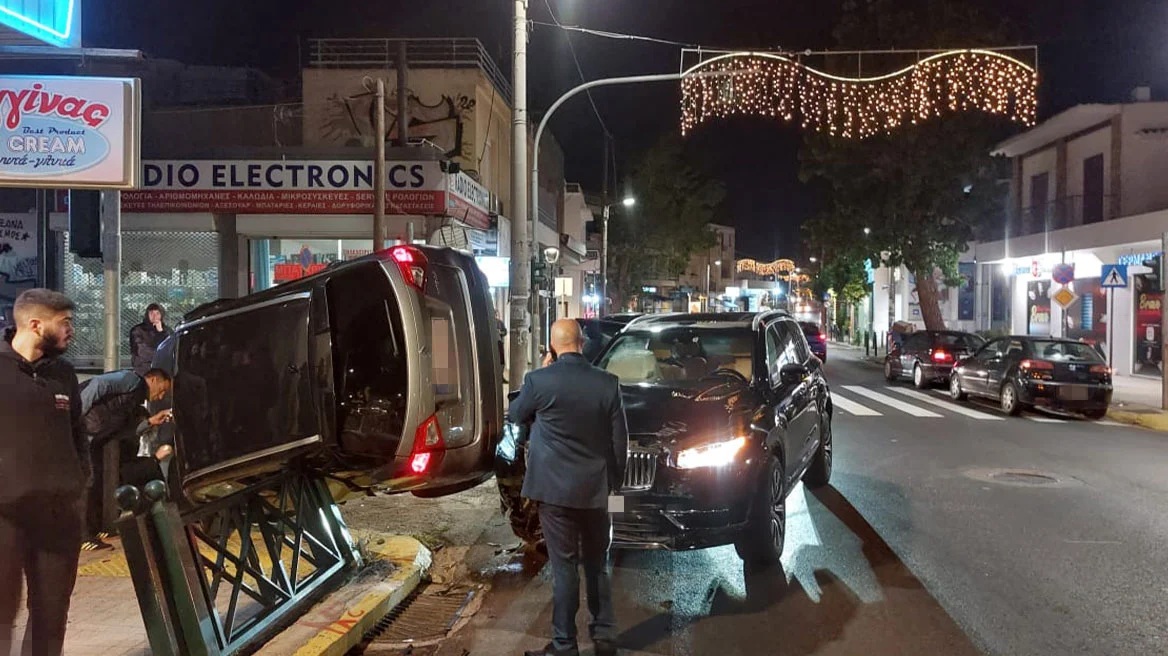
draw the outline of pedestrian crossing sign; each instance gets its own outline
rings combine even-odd
[[[1104,264],[1101,270],[1101,287],[1106,288],[1119,288],[1126,287],[1128,283],[1127,269],[1127,265],[1111,264]]]

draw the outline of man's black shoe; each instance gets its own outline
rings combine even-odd
[[[599,641],[594,643],[594,652],[595,656],[617,656],[618,652],[616,645],[614,643],[605,641]]]
[[[524,652],[525,656],[579,656],[579,652],[578,649],[565,650],[556,650],[553,643],[548,643],[544,648],[537,650]]]

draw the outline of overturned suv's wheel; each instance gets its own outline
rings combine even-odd
[[[748,567],[763,569],[772,567],[780,562],[785,542],[786,519],[785,498],[785,473],[781,460],[772,454],[767,461],[765,479],[757,486],[752,507],[752,518],[740,539],[735,544],[736,551]]]

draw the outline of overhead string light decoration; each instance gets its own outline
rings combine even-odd
[[[686,70],[682,83],[682,134],[688,133],[710,119],[741,115],[767,116],[789,122],[798,120],[804,128],[838,137],[863,139],[953,112],[979,111],[1005,116],[1011,120],[1029,126],[1036,122],[1038,71],[1018,59],[991,50],[955,50],[929,56],[911,66],[884,76],[848,78],[822,72],[780,54],[751,52],[723,54]]]

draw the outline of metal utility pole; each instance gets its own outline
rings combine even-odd
[[[1161,340],[1162,367],[1168,360],[1168,341],[1165,334],[1165,329],[1168,325],[1168,303],[1161,302],[1160,342]],[[1168,250],[1163,250],[1168,248],[1168,232],[1164,232],[1162,238],[1162,254],[1160,258],[1160,271],[1156,272],[1159,276],[1159,285],[1162,291],[1166,288],[1165,275],[1168,270]],[[1162,383],[1162,409],[1168,409],[1168,371],[1161,377]]]
[[[103,273],[103,307],[105,335],[103,371],[114,371],[121,368],[120,353],[120,346],[122,342],[121,327],[121,266],[122,262],[121,213],[120,190],[102,190],[101,195],[100,212]]]
[[[409,74],[408,63],[407,42],[403,40],[398,42],[397,65],[397,115],[396,119],[398,136],[397,145],[404,148],[409,146],[409,125],[410,121],[408,103],[408,78]]]
[[[606,132],[604,142],[604,159],[602,167],[603,172],[602,191],[602,202],[604,209],[602,228],[602,245],[600,253],[600,301],[597,314],[601,318],[607,315],[607,281],[608,269],[607,265],[608,253],[608,243],[609,197],[610,158],[611,136]]]
[[[528,243],[527,188],[528,121],[527,110],[527,0],[514,0],[513,41],[513,84],[511,202],[510,303],[510,343],[509,382],[511,389],[519,389],[527,372],[528,306],[531,285],[530,268],[530,252]],[[533,175],[532,186],[537,186]]]
[[[387,179],[386,168],[385,136],[385,81],[379,77],[376,81],[374,116],[375,147],[374,170],[374,201],[373,250],[376,252],[384,249],[386,184]]]

